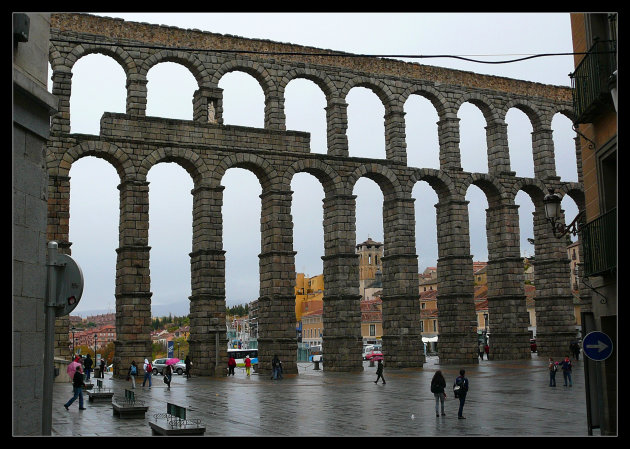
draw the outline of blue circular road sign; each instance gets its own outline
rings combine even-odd
[[[602,361],[606,359],[611,355],[613,348],[613,344],[610,338],[604,332],[594,331],[589,333],[584,337],[582,346],[585,355],[595,361]]]

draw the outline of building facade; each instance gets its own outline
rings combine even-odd
[[[50,131],[50,116],[57,111],[58,100],[47,91],[47,67],[50,31],[50,14],[26,13],[13,13],[13,46],[12,89],[13,97],[12,202],[13,206],[12,223],[12,379],[12,431],[15,436],[49,435],[53,410],[44,406],[44,395],[52,405],[52,391],[44,392],[43,356],[45,345],[45,332],[46,314],[45,309],[47,272],[46,264],[47,250],[47,194],[48,176],[46,168],[46,144]]]
[[[580,145],[583,149],[581,155],[585,201],[585,219],[579,235],[582,245],[581,268],[578,264],[580,297],[583,301],[582,324],[585,332],[598,331],[607,334],[613,343],[613,352],[605,361],[590,363],[587,359],[585,374],[591,379],[601,378],[600,386],[589,385],[591,393],[589,404],[602,404],[589,410],[589,431],[598,426],[603,435],[617,435],[617,336],[618,332],[617,317],[618,304],[617,297],[617,102],[617,13],[576,13],[571,15],[571,25],[576,68],[572,76],[574,124],[578,129]]]

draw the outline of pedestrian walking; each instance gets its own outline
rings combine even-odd
[[[556,385],[555,376],[558,368],[557,367],[558,364],[550,357],[549,360],[548,368],[549,372],[549,386],[551,387],[555,387]]]
[[[575,360],[577,361],[579,360],[580,348],[579,343],[578,345],[577,341],[573,341],[570,346],[570,350]]]
[[[86,410],[84,407],[83,394],[82,394],[84,383],[84,379],[82,371],[82,367],[79,365],[76,369],[73,376],[73,397],[64,404],[65,409],[69,411],[69,406],[79,397],[79,410]]]
[[[135,361],[132,361],[128,371],[127,380],[131,380],[132,384],[132,389],[135,389],[135,383],[136,377],[138,373],[137,366]]]
[[[144,387],[148,379],[149,387],[150,389],[152,385],[152,366],[148,359],[145,358],[143,366],[144,373],[144,377],[142,385],[142,387]]]
[[[104,358],[102,358],[100,362],[100,377],[104,379],[104,374],[106,367],[106,363]]]
[[[373,383],[377,384],[379,379],[382,379],[384,385],[386,382],[383,375],[383,366],[381,358],[380,360],[379,358],[376,372],[377,376],[377,378],[375,382]]]
[[[484,350],[484,345],[483,343],[479,343],[478,350],[479,356],[481,360],[483,360]]]
[[[86,354],[86,358],[84,361],[85,375],[86,375],[85,379],[90,381],[90,374],[92,370],[93,362],[91,358],[90,354]]]
[[[248,377],[250,376],[251,360],[249,357],[249,355],[247,355],[244,362],[245,364],[246,374]]]
[[[571,375],[572,371],[572,364],[570,358],[567,356],[564,361],[561,362],[561,367],[563,372],[564,382],[564,386],[567,386],[567,384],[567,380],[569,384],[568,387],[572,387],[572,379]]]
[[[185,359],[186,373],[186,377],[189,378],[191,377],[191,372],[192,362],[189,355],[187,355]]]
[[[460,374],[455,380],[454,387],[455,397],[459,399],[458,419],[466,419],[463,415],[463,410],[468,389],[469,389],[469,382],[465,375],[465,370],[461,369]]]
[[[236,366],[236,362],[233,355],[231,353],[228,362],[228,376],[231,375],[233,376],[234,374],[234,369]]]
[[[282,379],[282,363],[278,356],[276,355],[275,354],[272,360],[272,369],[273,373],[272,375],[272,379],[276,380],[278,379]]]
[[[163,371],[164,383],[168,384],[167,385],[167,389],[170,389],[170,386],[172,378],[172,366],[167,364]]]
[[[441,404],[441,416],[445,416],[444,407],[444,401],[446,397],[445,389],[446,385],[445,379],[442,374],[441,370],[438,370],[434,375],[431,382],[431,391],[434,395],[435,401],[435,405],[436,417],[439,417],[440,415],[439,405]]]

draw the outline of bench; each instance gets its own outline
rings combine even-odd
[[[108,388],[104,388],[102,380],[97,379],[97,384],[96,388],[92,391],[88,391],[89,400],[90,402],[111,400],[114,393]]]
[[[133,391],[125,389],[125,396],[123,401],[119,402],[112,402],[113,410],[113,414],[121,418],[144,418],[149,406],[144,406],[143,401],[137,400]]]
[[[200,419],[191,419],[186,417],[186,408],[171,403],[167,403],[167,413],[154,414],[155,421],[150,421],[149,424],[152,430],[152,435],[203,435],[206,429],[201,424]]]

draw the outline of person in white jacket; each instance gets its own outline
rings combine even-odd
[[[143,367],[144,373],[144,377],[142,385],[144,387],[148,379],[149,387],[150,388],[151,388],[152,382],[152,367],[149,361],[145,358]]]

